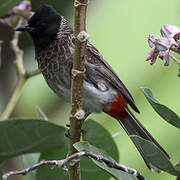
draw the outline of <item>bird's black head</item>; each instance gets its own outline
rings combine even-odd
[[[56,37],[58,32],[61,21],[61,17],[51,6],[47,5],[41,5],[37,10],[35,14],[32,16],[28,22],[28,24],[17,28],[16,31],[27,31],[31,36],[34,42],[35,46],[39,48],[43,48],[47,46],[51,41],[55,40]]]

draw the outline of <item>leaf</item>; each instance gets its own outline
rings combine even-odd
[[[49,179],[57,180],[61,180],[59,179],[65,180],[69,180],[68,172],[65,170],[61,168],[52,168],[49,166],[43,166],[39,168],[38,168],[36,172],[35,179],[38,180],[51,180]],[[68,139],[65,139],[65,144],[63,148],[61,148],[58,150],[50,152],[45,153],[47,152],[42,153],[40,157],[40,161],[45,159],[46,160],[53,160],[62,159],[66,158],[66,157],[68,153]]]
[[[112,136],[101,124],[96,121],[92,119],[87,119],[83,125],[83,128],[86,132],[86,138],[89,143],[99,148],[102,148],[103,146],[104,151],[108,152],[116,161],[119,159],[119,152],[116,144],[113,137]]]
[[[102,148],[112,156],[115,160],[119,160],[118,154],[118,150],[113,138],[112,137],[110,133],[101,125],[97,122],[91,119],[89,119],[85,121],[83,125],[83,129],[86,130],[86,137],[89,142],[95,146]],[[81,171],[82,179],[91,180],[96,176],[96,179],[101,180],[109,180],[110,176],[108,173],[95,165],[89,158],[82,158],[81,161]],[[50,169],[49,166],[38,169],[36,176],[36,180],[49,180],[51,176],[52,178],[50,179],[57,180],[61,179],[65,180],[68,180],[68,176],[67,172],[59,168]],[[40,160],[46,159],[50,160],[57,159],[64,159],[67,155],[68,152],[67,147],[57,151],[46,153],[42,153]]]
[[[107,152],[117,161],[119,160],[119,154],[117,146],[114,141],[111,134],[100,124],[92,119],[88,119],[83,125],[83,129],[87,132],[86,135],[86,139],[89,143],[98,148],[102,148]],[[82,158],[81,163],[82,167],[85,167],[81,169],[82,173],[82,179],[86,179],[88,173],[88,179],[90,180],[94,178],[95,174],[96,174],[97,179],[101,180],[101,179],[105,180],[110,178],[108,177],[110,177],[108,173],[95,165],[89,158]]]
[[[1,134],[0,139],[0,143],[2,144],[0,147],[0,162],[4,161],[5,160],[18,155],[27,153],[44,152],[51,151],[56,149],[61,148],[64,146],[64,136],[65,128],[54,124],[47,121],[36,119],[12,119],[14,120],[10,120],[2,121],[0,123],[0,130]]]
[[[37,108],[37,117],[44,120],[48,120],[48,119],[44,112],[43,112],[39,106],[35,107]]]
[[[136,177],[120,170],[119,170],[112,168],[109,167],[105,164],[93,159],[94,158],[91,158],[92,160],[95,164],[109,173],[115,178],[118,180],[135,180],[136,178]],[[87,142],[78,142],[74,144],[74,147],[79,151],[85,150],[94,154],[102,156],[107,159],[111,161],[111,162],[115,162],[113,158],[107,154],[104,150],[99,149],[94,146],[93,146]]]
[[[10,11],[15,5],[19,4],[22,0],[1,0],[0,11],[0,16],[6,15],[8,11]]]
[[[180,164],[178,164],[180,163],[176,164],[175,169],[176,167],[177,171],[180,171]],[[180,173],[179,176],[176,177],[176,180],[180,180]]]
[[[141,88],[146,98],[149,102],[155,111],[165,120],[172,125],[178,128],[180,128],[180,117],[170,109],[164,105],[161,104],[154,98],[152,93],[150,89],[145,88]]]
[[[169,161],[167,157],[159,148],[149,141],[137,136],[133,135],[130,136],[131,140],[136,143],[137,147],[142,149],[143,152],[147,158],[151,163],[153,165],[158,168],[175,176],[180,175],[180,171],[178,171],[176,167],[174,167],[170,161]]]

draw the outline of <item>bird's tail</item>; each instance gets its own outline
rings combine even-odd
[[[127,133],[129,135],[136,135],[141,137],[154,143],[159,149],[165,153],[168,158],[169,158],[169,155],[167,153],[160,145],[152,136],[143,126],[129,110],[127,108],[127,115],[122,119],[118,120],[121,125]],[[146,164],[149,169],[156,172],[160,172],[160,169],[159,169],[151,164],[144,154],[142,150],[143,149],[138,148],[138,147],[135,142],[133,142],[137,149],[140,153]]]

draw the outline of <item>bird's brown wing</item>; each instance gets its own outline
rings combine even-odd
[[[126,87],[123,83],[119,78],[115,72],[110,66],[104,59],[97,49],[91,44],[88,41],[87,46],[87,56],[92,58],[86,58],[88,62],[89,63],[96,64],[96,68],[98,65],[98,70],[101,75],[113,86],[117,88],[117,89],[123,96],[126,100],[129,105],[137,112],[139,113],[139,111],[135,104],[134,100],[130,93]]]

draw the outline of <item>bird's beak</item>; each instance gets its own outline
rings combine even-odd
[[[16,27],[16,31],[22,31],[33,32],[34,30],[35,29],[31,27],[30,28],[28,24],[24,25],[23,25],[17,28]]]

